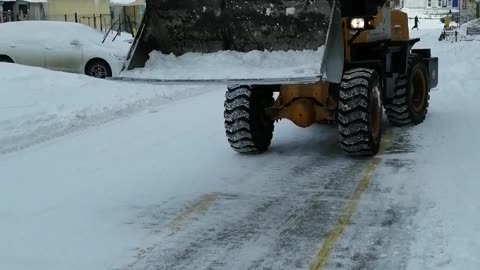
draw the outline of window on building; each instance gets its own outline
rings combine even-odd
[[[448,0],[447,2],[447,6],[450,7],[452,7],[452,0]]]
[[[441,7],[442,5],[442,0],[438,0],[438,7]]]
[[[19,11],[20,12],[24,14],[27,14],[29,9],[27,4],[20,4],[18,5]]]
[[[427,2],[427,6],[430,7],[432,7],[432,0],[428,0]]]
[[[14,8],[14,2],[3,2],[3,11],[5,12],[9,11],[13,12]]]

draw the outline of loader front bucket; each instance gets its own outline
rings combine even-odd
[[[324,58],[330,28],[337,0],[147,0],[145,13],[139,28],[120,79],[131,78],[168,82],[205,81],[227,83],[246,80],[274,82],[280,80],[290,81],[321,78]]]

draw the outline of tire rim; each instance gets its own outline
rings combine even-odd
[[[380,93],[379,85],[377,83],[372,89],[372,90],[370,94],[370,116],[371,118],[370,125],[372,137],[376,140],[380,135],[382,112]]]
[[[91,75],[96,78],[106,78],[108,74],[107,70],[104,66],[100,65],[96,65],[92,67],[91,71]]]
[[[412,78],[410,82],[409,93],[412,105],[412,107],[416,113],[420,113],[424,110],[424,106],[426,97],[426,87],[427,89],[425,77],[421,69],[417,69],[412,73]]]

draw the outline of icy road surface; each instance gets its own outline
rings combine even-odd
[[[375,159],[354,159],[346,157],[338,150],[336,130],[322,125],[303,130],[285,121],[278,124],[271,150],[260,157],[236,155],[227,145],[223,127],[223,88],[140,87],[92,80],[85,77],[2,65],[0,139],[3,152],[0,156],[0,269],[18,270],[199,269],[479,269],[480,238],[478,161],[480,157],[479,92],[480,75],[472,71],[480,69],[480,41],[458,43],[438,42],[439,25],[425,27],[425,19],[411,36],[421,36],[422,42],[415,47],[433,47],[433,54],[440,56],[440,86],[432,92],[431,105],[426,122],[419,126],[401,129],[388,126],[383,146],[384,152]]]

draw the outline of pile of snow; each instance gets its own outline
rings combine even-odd
[[[439,90],[443,91],[442,95],[437,97],[437,103],[439,98],[444,99],[443,101],[450,108],[456,108],[460,109],[465,108],[466,103],[450,103],[451,99],[462,97],[467,101],[469,96],[474,95],[480,97],[475,90],[473,93],[469,90],[474,90],[478,89],[478,83],[480,80],[480,73],[476,72],[480,67],[480,57],[478,53],[480,50],[480,41],[474,40],[470,42],[434,42],[423,42],[414,47],[432,47],[432,55],[439,57]],[[477,110],[478,106],[477,102],[466,102],[473,106],[472,109]],[[435,35],[430,37],[437,37]],[[428,40],[433,40],[429,38]]]
[[[440,21],[430,21],[428,26],[418,31],[411,31],[411,38],[420,37],[420,42],[415,45],[412,49],[425,48],[430,48],[432,52],[432,56],[439,57],[439,86],[433,90],[431,103],[436,104],[440,103],[452,110],[465,110],[466,106],[475,111],[478,110],[478,99],[470,100],[470,97],[474,96],[480,98],[480,96],[476,90],[480,77],[480,73],[476,72],[480,67],[480,57],[478,53],[480,50],[480,40],[452,42],[444,41],[438,41],[438,38],[442,31],[443,25]],[[462,100],[462,102],[452,102],[453,99]]]
[[[123,72],[121,76],[137,78],[172,79],[195,79],[199,80],[206,79],[267,79],[301,77],[319,76],[324,52],[324,45],[317,50],[289,51],[253,51],[245,53],[230,51],[222,51],[214,53],[189,53],[179,56],[163,54],[159,52],[152,52],[144,68],[141,68]]]
[[[211,88],[206,89],[197,87],[167,87],[129,84],[97,79],[81,75],[50,71],[44,69],[12,64],[0,63],[0,97],[0,153],[7,153],[87,127],[100,124],[141,111],[150,109],[175,99],[186,97],[205,92]]]
[[[478,177],[478,165],[480,145],[478,139],[480,132],[478,117],[480,113],[480,94],[479,90],[480,76],[480,54],[480,41],[462,42],[439,42],[437,38],[443,26],[439,23],[436,32],[429,29],[411,32],[413,37],[420,37],[422,41],[413,48],[431,48],[433,56],[439,56],[439,85],[432,93],[431,104],[427,118],[423,124],[408,130],[408,137],[415,149],[414,153],[403,155],[405,164],[411,164],[397,171],[406,173],[385,175],[387,179],[399,187],[397,191],[389,194],[411,194],[419,208],[417,214],[413,216],[411,226],[414,237],[408,252],[408,257],[401,260],[408,262],[403,267],[407,269],[478,269],[479,244],[473,239],[479,239],[479,219],[475,217],[480,207],[478,197],[479,184]],[[402,232],[402,237],[408,234]]]

